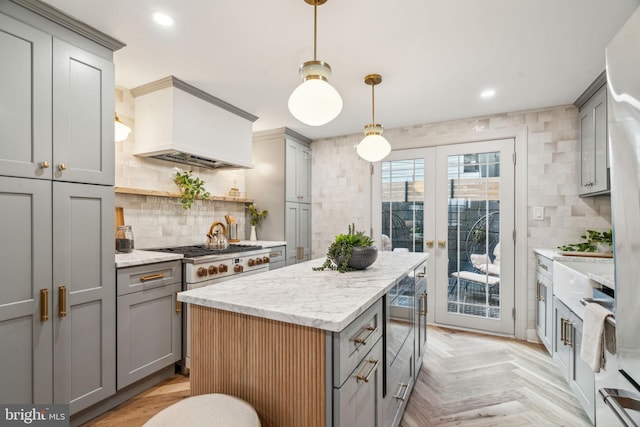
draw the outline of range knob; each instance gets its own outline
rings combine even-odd
[[[218,267],[219,272],[222,273],[226,272],[228,271],[228,267],[224,264],[220,264]]]
[[[268,256],[264,256],[262,259],[263,263],[265,263],[266,264],[270,262],[270,258]]]
[[[201,268],[198,268],[196,273],[198,277],[206,277],[207,275],[207,269],[203,267],[199,267]]]
[[[236,264],[234,267],[234,271],[235,273],[239,273],[243,272],[243,266],[239,264]]]
[[[262,258],[257,258],[255,259],[256,265],[261,265],[263,262]]]
[[[250,266],[254,266],[255,264],[255,260],[253,259],[248,259],[247,263],[249,267]]]
[[[216,266],[210,265],[208,268],[208,272],[211,276],[212,275],[218,274],[218,268]]]

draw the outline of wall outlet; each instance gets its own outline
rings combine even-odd
[[[533,220],[538,221],[543,221],[544,219],[544,207],[533,207]]]

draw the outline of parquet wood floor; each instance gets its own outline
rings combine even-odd
[[[430,326],[428,332],[428,348],[419,377],[408,403],[401,427],[462,426],[476,427],[565,426],[587,426],[591,425],[551,358],[541,346],[513,340]],[[140,426],[160,410],[190,395],[188,377],[178,375],[143,393],[84,425],[88,427]]]

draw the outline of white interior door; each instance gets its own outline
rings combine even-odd
[[[509,335],[514,334],[514,243],[513,239],[515,187],[513,155],[515,147],[513,138],[408,150],[393,151],[381,165],[382,249],[403,250],[430,253],[427,270],[429,299],[433,314],[429,312],[429,320],[439,324]]]

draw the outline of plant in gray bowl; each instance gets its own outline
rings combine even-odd
[[[329,246],[326,260],[321,267],[314,268],[314,270],[323,270],[328,268],[333,270],[337,270],[342,273],[349,271],[359,270],[363,270],[373,264],[377,258],[377,249],[373,244],[373,240],[362,231],[356,231],[354,223],[348,227],[348,234],[340,234],[336,236],[334,242]]]

